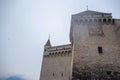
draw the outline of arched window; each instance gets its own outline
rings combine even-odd
[[[54,53],[51,54],[54,55]]]
[[[111,23],[111,19],[108,19],[108,22]]]
[[[57,55],[57,51],[55,54]]]
[[[60,52],[57,53],[60,54]]]
[[[103,22],[106,23],[106,19],[103,19]]]
[[[67,51],[64,52],[67,53]]]

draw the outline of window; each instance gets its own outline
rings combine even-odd
[[[67,53],[67,51],[64,52]]]
[[[98,53],[103,53],[102,47],[99,46],[98,49]]]
[[[109,24],[111,21],[111,19],[108,19]]]
[[[54,77],[54,72],[53,75]]]
[[[114,25],[115,21],[113,18],[113,23]]]
[[[70,49],[69,52],[70,53],[71,53]]]
[[[57,53],[60,54],[60,52]]]
[[[106,71],[107,75],[111,75],[112,71],[107,71],[107,73]]]
[[[104,24],[106,21],[106,19],[103,19]]]
[[[51,54],[54,55],[54,53]]]
[[[46,49],[43,50],[46,51]]]
[[[61,73],[62,78],[63,77],[63,73]]]
[[[57,55],[57,52],[54,54]]]

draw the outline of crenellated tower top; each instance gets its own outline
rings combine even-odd
[[[112,13],[108,13],[100,12],[96,11],[88,10],[88,7],[87,10],[76,14],[72,15],[71,25],[70,34],[70,42],[74,43],[73,42],[73,26],[78,25],[82,25],[80,24],[85,25],[89,25],[94,24],[92,25],[96,24],[100,24],[98,25],[103,24],[113,24],[114,23],[114,19],[112,17]]]

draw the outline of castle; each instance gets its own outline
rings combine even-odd
[[[120,19],[118,19],[112,18],[112,14],[110,13],[106,13],[88,10],[87,10],[80,13],[72,15],[70,33],[70,40],[71,44],[62,45],[58,46],[52,46],[49,38],[48,40],[44,47],[44,51],[43,58],[42,67],[41,71],[40,80],[120,80]]]

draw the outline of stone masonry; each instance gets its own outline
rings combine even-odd
[[[58,46],[51,46],[50,41],[51,40],[48,40],[45,46],[44,54],[43,56],[43,60],[41,74],[40,80],[70,80],[71,72],[71,67],[72,69],[71,64],[72,66],[71,62],[72,58],[71,60],[72,56],[71,51],[72,47],[71,44],[64,45]]]
[[[49,38],[45,45],[43,57],[43,61],[42,66],[40,80],[120,80],[120,19],[116,19],[112,17],[112,13],[106,13],[88,10],[87,10],[80,13],[73,15],[72,14],[70,33],[70,40],[71,44],[64,45],[58,46],[51,46]]]

